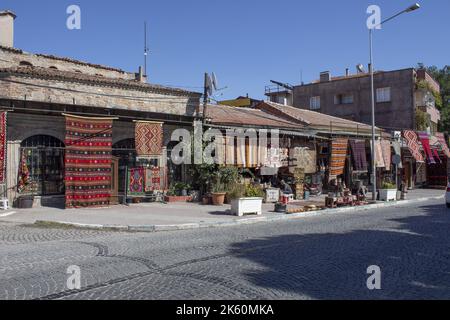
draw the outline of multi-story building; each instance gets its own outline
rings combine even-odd
[[[376,94],[376,125],[387,130],[396,131],[407,129],[436,132],[440,118],[440,113],[436,106],[433,92],[438,93],[440,89],[439,85],[425,70],[410,68],[401,70],[375,72],[374,79]],[[292,106],[302,109],[307,109],[330,115],[368,124],[372,123],[371,108],[371,87],[370,74],[361,70],[356,74],[350,74],[347,68],[346,76],[332,77],[329,71],[320,73],[320,80],[307,84],[294,86],[292,91],[288,92],[290,96],[286,98],[286,90],[265,92],[271,102],[280,102],[280,97],[285,101],[292,101]]]

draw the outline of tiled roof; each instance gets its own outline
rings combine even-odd
[[[315,128],[318,127],[324,127],[328,128],[332,127],[337,128],[344,128],[355,129],[357,128],[367,130],[371,129],[371,126],[361,123],[345,119],[332,116],[309,110],[301,109],[293,107],[265,101],[258,105],[257,108],[264,110],[273,114],[276,110],[277,115],[281,116],[280,114],[285,114],[288,119],[300,121],[305,124]]]
[[[85,83],[92,85],[103,85],[143,91],[167,93],[172,94],[176,94],[188,96],[201,96],[201,94],[176,88],[160,86],[160,85],[144,83],[138,81],[132,80],[118,79],[99,76],[94,76],[76,72],[62,71],[50,68],[32,67],[23,67],[0,68],[0,73],[4,73],[30,77],[63,81]]]
[[[207,118],[209,118],[211,123],[219,125],[240,126],[246,126],[282,128],[297,129],[302,129],[306,127],[298,122],[291,121],[278,117],[261,110],[251,108],[233,107],[221,105],[209,105],[207,109]]]

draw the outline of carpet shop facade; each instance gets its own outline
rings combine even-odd
[[[182,128],[191,131],[198,112],[201,94],[184,90],[148,84],[142,72],[130,73],[121,70],[53,56],[29,54],[17,49],[0,46],[0,92],[2,155],[1,159],[3,168],[0,178],[2,196],[7,197],[11,204],[32,197],[35,205],[75,207],[118,203],[125,192],[141,194],[154,189],[166,189],[170,179],[177,180],[186,179],[186,168],[171,164],[169,155],[174,144],[170,141],[173,130]]]

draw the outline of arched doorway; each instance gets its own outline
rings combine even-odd
[[[127,169],[135,167],[137,163],[136,159],[137,157],[135,143],[135,139],[125,139],[120,141],[113,145],[113,155],[118,161],[118,190],[120,193],[124,193],[126,189],[126,175]]]
[[[63,142],[54,137],[46,135],[35,135],[22,141],[20,150],[21,158],[19,177],[19,193],[22,195],[45,196],[64,195],[65,191],[64,178],[64,162],[65,146]],[[27,181],[21,185],[21,180]]]

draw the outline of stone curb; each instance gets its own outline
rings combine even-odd
[[[272,222],[319,216],[330,214],[343,213],[358,211],[368,211],[372,209],[377,209],[390,207],[398,205],[404,205],[414,203],[418,203],[433,200],[439,200],[444,199],[444,195],[437,197],[432,197],[409,200],[389,202],[379,203],[363,206],[351,207],[347,207],[300,213],[290,214],[281,214],[278,216],[262,216],[229,221],[206,223],[193,223],[185,224],[163,225],[138,225],[122,226],[110,225],[88,224],[54,221],[36,221],[35,224],[46,224],[56,226],[82,228],[87,229],[120,231],[139,232],[156,233],[154,232],[173,231],[190,230],[194,229],[213,228],[228,227],[242,225],[246,225],[264,222]]]

